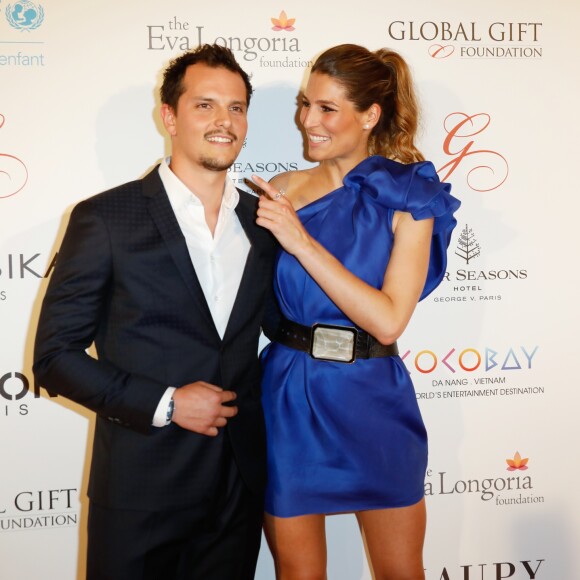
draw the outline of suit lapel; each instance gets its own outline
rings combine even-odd
[[[183,280],[191,294],[205,323],[217,340],[221,340],[216,328],[200,284],[190,258],[186,243],[156,168],[143,179],[143,194],[150,199],[148,208],[152,219],[158,229],[175,264]]]
[[[247,311],[252,295],[255,295],[258,267],[261,257],[260,246],[258,238],[258,231],[255,223],[256,215],[256,208],[254,203],[245,196],[249,195],[241,192],[239,202],[235,209],[236,214],[250,242],[250,248],[239,287],[224,335],[224,342],[228,337],[228,335],[234,332],[240,320],[243,320],[243,314]]]

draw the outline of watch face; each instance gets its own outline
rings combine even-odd
[[[171,422],[174,410],[174,403],[173,399],[171,399],[168,406],[166,418],[167,423]]]

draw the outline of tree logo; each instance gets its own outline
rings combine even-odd
[[[465,260],[466,264],[480,255],[480,247],[479,243],[476,239],[472,229],[466,224],[460,235],[455,253],[458,256]]]

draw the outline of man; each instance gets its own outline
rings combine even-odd
[[[253,578],[261,535],[262,493],[265,477],[265,450],[257,355],[260,326],[269,310],[274,242],[268,233],[254,224],[256,198],[235,188],[226,173],[243,145],[247,128],[247,110],[252,90],[249,79],[227,48],[205,45],[174,60],[165,72],[161,95],[161,117],[172,142],[172,156],[145,177],[85,200],[74,208],[43,305],[36,340],[34,369],[38,382],[49,390],[69,398],[97,412],[90,480],[88,579],[127,580],[229,580]],[[85,353],[94,341],[99,360]]]

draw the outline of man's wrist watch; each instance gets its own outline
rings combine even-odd
[[[171,398],[168,405],[167,409],[166,418],[166,425],[168,425],[171,423],[174,411],[175,406],[173,398]]]

